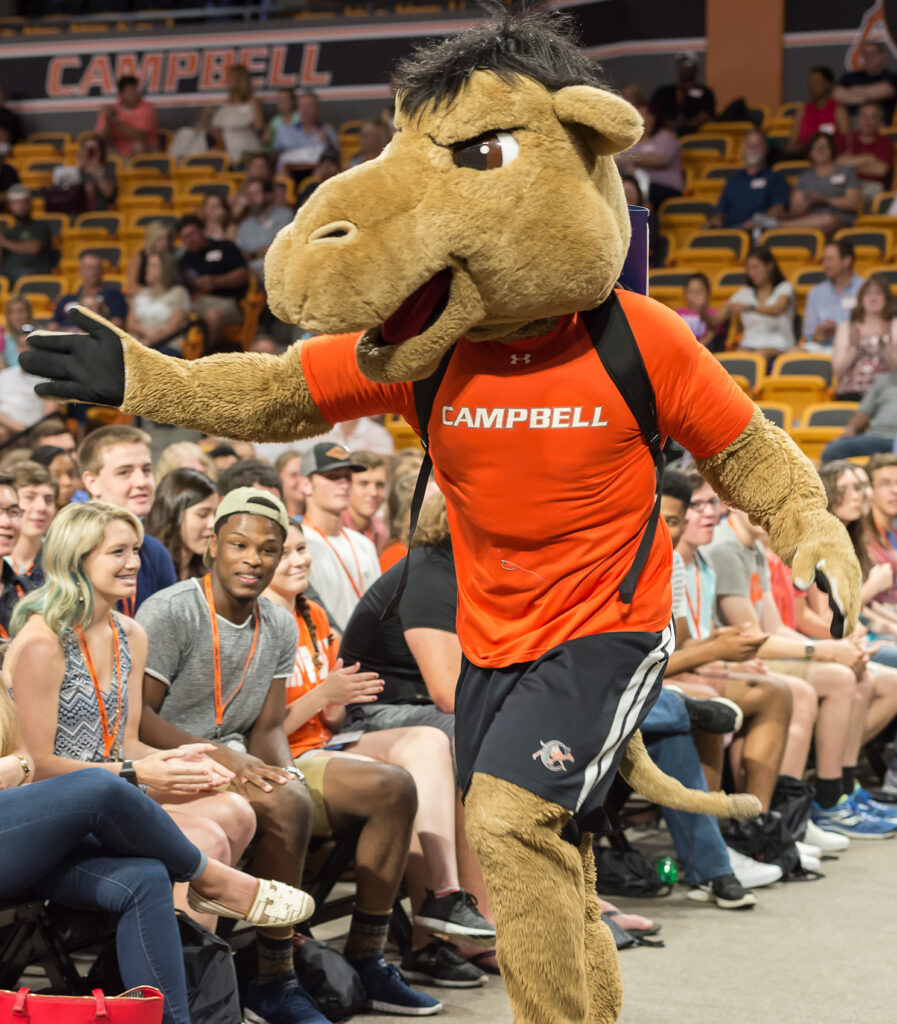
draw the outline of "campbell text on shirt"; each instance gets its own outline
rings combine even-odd
[[[666,527],[660,523],[631,607],[620,602],[617,590],[632,561],[654,502],[655,479],[652,459],[626,403],[604,370],[578,314],[562,318],[549,334],[511,343],[459,341],[435,398],[429,428],[437,482],[446,497],[459,585],[458,637],[469,660],[482,667],[501,667],[534,659],[567,639],[609,631],[661,631],[671,620],[671,549]],[[675,438],[700,459],[726,448],[743,430],[755,407],[673,311],[639,294],[619,294],[654,387],[661,433]],[[399,413],[416,426],[412,384],[377,385],[360,374],[355,357],[356,335],[314,337],[303,343],[302,362],[313,398],[327,422],[387,412]]]

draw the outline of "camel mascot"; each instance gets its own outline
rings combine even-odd
[[[681,442],[720,495],[766,528],[773,548],[805,588],[817,577],[849,632],[856,622],[861,575],[846,531],[826,510],[825,495],[813,467],[784,432],[771,425],[673,312],[643,295],[614,289],[630,242],[630,221],[613,155],[635,144],[643,129],[637,110],[604,87],[593,63],[578,49],[563,18],[530,13],[497,16],[414,53],[397,70],[397,132],[382,155],[322,184],[270,247],[265,266],[269,304],[279,318],[321,333],[277,357],[258,354],[221,355],[190,362],[161,356],[86,310],[71,314],[87,335],[32,335],[33,351],[21,356],[26,371],[50,378],[38,394],[119,407],[124,412],[217,435],[254,441],[287,441],[319,434],[343,419],[397,412],[428,436],[437,482],[446,496],[458,574],[458,633],[465,656],[456,698],[456,752],[471,845],[480,861],[497,927],[499,961],[517,1024],[608,1024],[618,1018],[622,996],[615,946],[600,917],[589,834],[576,846],[561,835],[572,815],[582,822],[602,802],[617,768],[636,790],[671,807],[746,817],[760,810],[754,797],[688,792],[654,768],[636,731],[656,697],[672,645],[670,541],[664,523],[652,523],[658,479],[654,457],[604,361],[633,340],[650,383],[658,433]],[[428,426],[420,423],[416,386],[439,370]]]

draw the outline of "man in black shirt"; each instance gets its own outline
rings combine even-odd
[[[845,104],[851,117],[855,117],[861,105],[868,102],[877,102],[881,106],[884,124],[891,125],[897,100],[897,74],[885,68],[887,52],[884,42],[867,41],[863,45],[861,51],[863,70],[844,73],[832,95],[836,102]]]
[[[57,261],[58,253],[52,248],[52,233],[47,223],[32,219],[32,195],[30,190],[21,184],[14,184],[7,191],[7,204],[15,223],[0,229],[0,275],[5,276],[12,286],[21,276],[36,274],[49,274]]]
[[[349,706],[344,729],[371,731],[417,725],[432,725],[445,731],[451,741],[454,731],[454,692],[460,669],[461,651],[455,630],[457,586],[450,542],[447,537],[441,544],[418,544],[411,550],[408,581],[396,614],[383,622],[380,617],[394,596],[405,562],[395,564],[366,591],[348,621],[339,652],[346,664],[361,663],[363,671],[376,671],[386,684],[376,703]]]
[[[675,54],[677,79],[675,83],[657,88],[651,99],[651,108],[667,127],[674,129],[681,135],[697,131],[700,125],[715,117],[715,97],[713,91],[705,85],[697,81],[698,69],[698,57],[693,51],[686,51]]]
[[[220,341],[227,326],[242,322],[242,314],[239,304],[246,294],[249,277],[249,271],[242,254],[236,245],[227,240],[215,241],[207,238],[202,221],[196,215],[185,215],[178,223],[178,233],[185,250],[179,260],[180,275],[191,296],[191,311],[202,318],[207,326],[212,344]]]

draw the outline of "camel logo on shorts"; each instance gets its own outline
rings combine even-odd
[[[565,762],[574,762],[574,758],[570,747],[558,740],[553,740],[546,742],[540,741],[541,746],[532,756],[533,760],[540,758],[545,767],[554,772],[567,770]]]

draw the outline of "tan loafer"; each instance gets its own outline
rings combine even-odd
[[[278,881],[258,880],[256,894],[248,911],[244,913],[202,896],[192,887],[188,888],[188,901],[190,908],[199,913],[241,920],[262,927],[286,926],[304,921],[314,913],[315,903],[310,895],[299,889]]]

